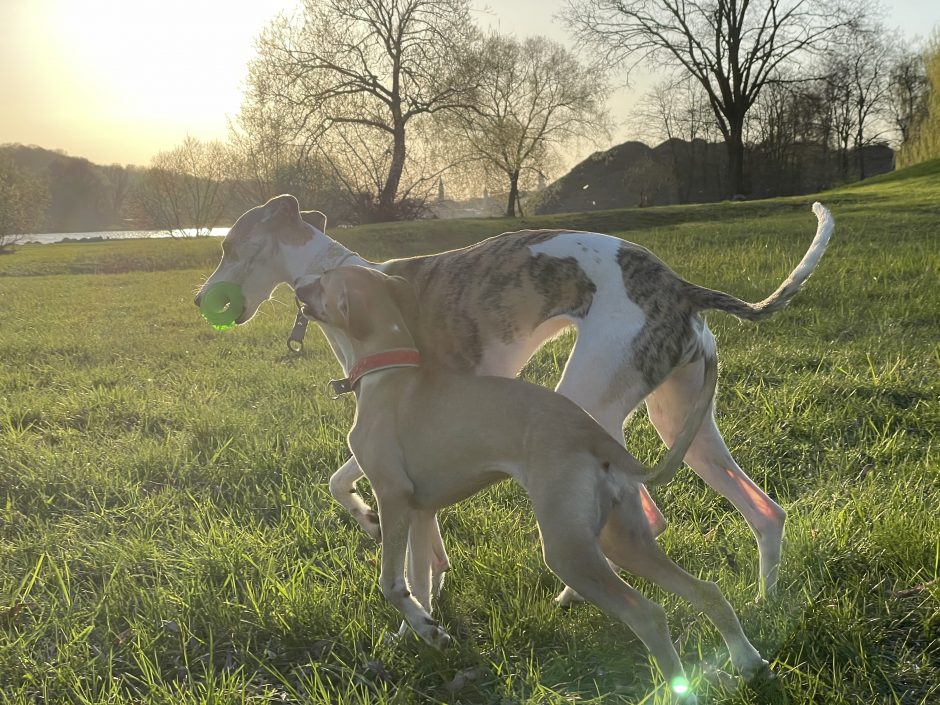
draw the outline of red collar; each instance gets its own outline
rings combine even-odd
[[[367,374],[388,368],[409,367],[418,367],[423,363],[418,350],[406,348],[389,350],[369,355],[359,360],[352,368],[347,378],[339,380],[332,380],[328,383],[332,391],[331,398],[336,399],[341,395],[352,391],[359,379]]]

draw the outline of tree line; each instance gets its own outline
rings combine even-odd
[[[681,138],[694,145],[685,158],[695,161],[695,143],[724,142],[726,197],[749,193],[748,159],[799,178],[801,152],[820,149],[844,180],[866,176],[861,147],[885,142],[900,146],[902,155],[926,154],[930,120],[936,120],[937,40],[922,51],[910,50],[878,21],[878,8],[864,0],[571,0],[561,18],[584,50],[580,56],[543,36],[524,39],[481,31],[472,20],[469,0],[305,0],[294,15],[282,14],[261,32],[249,71],[243,103],[225,143],[187,139],[177,147],[156,155],[148,168],[69,166],[76,197],[113,225],[203,231],[276,194],[288,192],[330,214],[332,222],[363,223],[421,216],[445,174],[450,192],[474,196],[484,189],[504,195],[506,216],[521,213],[520,194],[559,170],[566,148],[608,136],[613,122],[605,108],[613,76],[627,76],[644,66],[666,76],[634,110],[634,121],[646,138]],[[4,198],[0,233],[22,230],[36,215],[17,203],[46,204],[46,225],[56,222],[56,208],[66,208],[54,174],[46,184],[14,181],[9,162],[0,162],[0,187],[6,193],[35,191],[34,199]],[[73,220],[83,224],[80,204],[72,204]],[[644,168],[649,181],[667,177]]]
[[[914,135],[927,117],[931,84],[940,86],[940,79],[928,80],[927,60],[936,51],[919,52],[903,46],[894,34],[869,30],[854,35],[835,53],[822,54],[796,72],[781,72],[765,87],[749,111],[743,126],[742,181],[735,181],[728,154],[715,170],[715,155],[710,146],[723,138],[713,117],[707,94],[695,81],[683,76],[663,80],[644,95],[630,117],[636,133],[653,142],[665,141],[671,154],[671,161],[637,165],[627,176],[650,193],[679,186],[678,203],[696,200],[687,190],[691,180],[684,177],[699,169],[710,169],[709,177],[725,192],[760,197],[811,192],[867,177],[891,167],[890,149],[909,149]],[[903,156],[897,165],[905,165]]]

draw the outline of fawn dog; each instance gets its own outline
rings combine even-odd
[[[357,398],[356,419],[347,439],[355,458],[374,489],[382,538],[380,586],[385,596],[423,640],[440,648],[451,639],[430,613],[432,596],[440,588],[440,577],[432,571],[437,511],[498,481],[512,477],[527,490],[539,527],[545,563],[566,585],[630,627],[649,649],[679,700],[693,702],[681,663],[670,639],[664,610],[622,581],[607,562],[651,580],[686,599],[710,618],[724,638],[735,667],[745,676],[752,676],[768,667],[743,632],[735,612],[715,584],[688,575],[659,548],[641,507],[640,488],[671,480],[710,408],[717,380],[717,359],[713,335],[704,329],[689,354],[703,362],[704,379],[681,432],[655,471],[649,471],[580,407],[563,396],[520,380],[455,373],[422,363],[410,330],[419,313],[413,286],[404,279],[356,266],[343,266],[296,290],[305,314],[325,328],[344,333],[351,344],[352,370],[348,378],[333,384],[336,392],[355,391]]]

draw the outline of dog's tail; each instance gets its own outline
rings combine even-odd
[[[829,211],[817,201],[812,207],[818,222],[816,234],[809,248],[801,261],[784,282],[768,297],[758,303],[749,303],[728,294],[698,286],[688,282],[687,294],[698,310],[720,310],[749,321],[759,321],[765,319],[786,306],[813,272],[825,251],[834,227],[834,221]]]
[[[698,397],[687,415],[683,425],[671,446],[650,474],[640,479],[645,485],[652,486],[666,484],[673,478],[682,465],[684,457],[698,432],[705,417],[710,412],[717,385],[718,373],[717,344],[713,335],[706,327],[703,332],[704,364],[704,384]]]

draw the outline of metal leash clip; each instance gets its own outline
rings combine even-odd
[[[327,386],[330,391],[330,397],[333,401],[345,394],[352,392],[351,382],[349,378],[333,380],[329,381]]]
[[[297,298],[297,304],[298,310],[292,330],[288,338],[287,344],[290,351],[296,354],[300,354],[303,350],[305,333],[308,325],[308,319],[303,313],[302,303]]]

